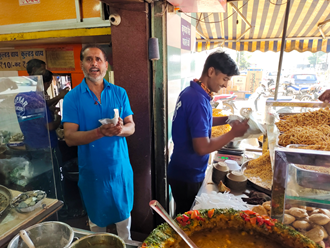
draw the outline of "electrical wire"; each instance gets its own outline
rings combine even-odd
[[[278,0],[276,0],[276,4],[275,2],[274,4],[271,0],[268,0],[270,4],[274,5],[279,6],[286,4],[287,2],[279,4],[280,3],[277,3]]]
[[[199,19],[185,13],[186,12],[181,12],[187,16],[200,22],[207,23],[220,23],[228,19],[235,14],[236,14],[236,11],[235,11],[229,16],[228,16],[224,19],[220,21],[212,22],[210,22],[202,21],[206,18],[212,14],[214,13],[212,13],[210,14],[202,20],[199,20]],[[248,0],[239,8],[238,9],[238,10],[242,9],[250,0]]]

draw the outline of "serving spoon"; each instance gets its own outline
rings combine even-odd
[[[21,230],[19,233],[21,238],[22,238],[26,245],[30,248],[35,248],[35,247],[29,236],[25,230]]]
[[[177,224],[168,214],[162,206],[157,200],[153,200],[149,202],[149,206],[153,209],[170,225],[181,237],[188,245],[189,247],[194,248],[198,248],[198,247],[187,235]]]

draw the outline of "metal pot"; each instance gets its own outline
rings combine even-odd
[[[237,149],[239,148],[241,141],[230,141],[229,143],[225,145],[226,148],[230,148]]]
[[[64,223],[60,222],[53,221],[49,221],[34,225],[26,229],[25,230],[34,244],[36,248],[68,248],[72,242],[74,235],[73,229],[68,225]],[[23,241],[18,234],[12,239],[7,248],[29,248]]]
[[[84,237],[74,242],[69,248],[89,248],[91,247],[96,248],[126,248],[126,246],[124,242],[121,238],[116,235],[108,233],[103,233],[99,234],[95,234]]]

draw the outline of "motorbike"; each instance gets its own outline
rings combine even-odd
[[[223,110],[225,111],[232,112],[230,113],[234,114],[234,109],[237,109],[235,105],[234,100],[238,97],[234,94],[220,94],[222,95],[218,95],[214,96],[212,105],[213,105],[212,107],[216,108],[218,107]],[[222,104],[221,105],[221,106],[218,105]]]
[[[310,87],[306,86],[296,86],[291,83],[292,82],[287,82],[285,83],[284,84],[284,91],[286,96],[293,96],[295,99],[303,101],[310,101],[312,98],[310,94]]]
[[[252,102],[253,107],[255,112],[263,111],[261,107],[259,106],[265,106],[267,100],[274,100],[274,99],[273,95],[263,89],[265,88],[261,86],[259,86],[253,94],[249,97],[249,101]],[[275,112],[280,113],[292,113],[293,111],[294,110],[290,107],[286,107],[279,109]],[[276,101],[290,101],[294,100],[294,98],[290,96],[282,96]]]

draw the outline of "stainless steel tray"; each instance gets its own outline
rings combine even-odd
[[[330,107],[330,103],[316,102],[318,101],[310,102],[292,101],[281,101],[267,100],[266,105],[268,106],[270,105],[274,107],[304,107],[315,108],[319,108]]]
[[[298,185],[299,185],[306,188],[310,188],[328,191],[330,191],[330,183],[329,185],[330,179],[330,174],[309,170],[304,169],[296,166],[294,164],[290,164],[297,170],[296,178]]]
[[[252,186],[254,188],[259,191],[268,194],[266,195],[271,195],[271,193],[272,191],[257,184],[252,181],[248,178],[247,177],[248,183],[248,184]],[[245,162],[244,165],[243,163],[241,167],[242,169],[240,170],[244,171],[247,166],[249,161]]]

